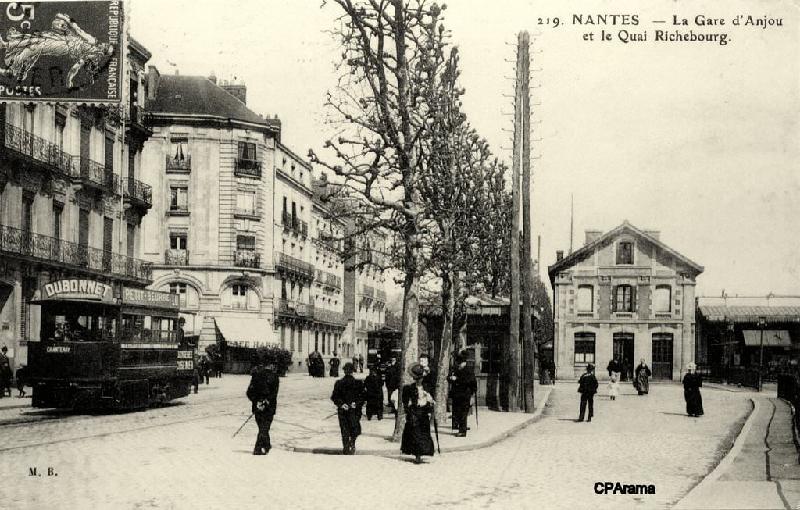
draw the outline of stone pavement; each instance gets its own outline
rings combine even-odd
[[[249,378],[227,375],[179,404],[145,411],[102,416],[76,415],[34,423],[4,425],[0,421],[0,507],[19,509],[147,508],[166,509],[278,508],[361,509],[420,507],[461,508],[666,508],[672,506],[712,470],[729,449],[751,409],[750,399],[736,392],[704,391],[706,417],[695,419],[685,416],[681,386],[674,384],[653,385],[650,395],[639,398],[629,386],[615,403],[601,396],[596,401],[596,419],[591,423],[574,423],[579,402],[575,383],[557,383],[540,420],[487,449],[439,454],[417,466],[406,457],[316,455],[289,451],[280,447],[320,434],[314,422],[334,411],[329,398],[334,380],[291,376],[281,380],[281,393],[272,433],[275,446],[268,457],[251,456],[257,426],[250,421],[236,438],[230,437],[250,413],[244,393]],[[596,482],[649,483],[657,487],[654,495],[597,495]],[[41,476],[29,476],[33,466]],[[14,409],[0,414],[21,413]]]
[[[471,450],[488,447],[512,435],[540,418],[547,402],[553,386],[539,386],[537,382],[534,389],[535,399],[535,411],[529,414],[521,413],[508,413],[491,411],[484,407],[479,407],[477,417],[473,411],[468,418],[469,433],[465,438],[455,436],[448,418],[447,423],[439,423],[439,442],[442,453]],[[357,440],[356,453],[362,455],[400,456],[398,443],[391,442],[395,422],[393,413],[386,413],[383,420],[361,418],[362,433]],[[337,416],[329,414],[327,419],[319,424],[320,433],[284,443],[283,446],[296,452],[328,454],[342,454],[342,445]]]
[[[712,473],[679,502],[676,508],[685,509],[737,509],[741,508],[764,509],[785,509],[800,508],[800,458],[792,429],[791,407],[785,401],[775,398],[758,397],[754,400],[755,408],[745,425],[733,448]]]

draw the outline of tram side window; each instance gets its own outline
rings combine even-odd
[[[115,333],[116,320],[100,316],[88,316],[82,315],[69,314],[54,316],[53,339],[57,341],[65,341],[76,342],[85,341],[98,342],[102,341],[113,340]]]

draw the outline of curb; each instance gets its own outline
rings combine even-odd
[[[28,404],[24,404],[9,406],[0,406],[0,411],[7,410],[15,409],[28,408],[32,408],[32,406],[29,402]]]
[[[707,485],[715,482],[722,476],[723,471],[727,470],[734,461],[736,457],[742,450],[744,446],[745,439],[752,428],[756,417],[761,407],[761,399],[748,398],[753,405],[751,412],[734,441],[733,445],[726,455],[722,458],[715,468],[679,500],[675,504],[673,508],[685,508],[681,503],[686,500],[694,493],[700,490]]]
[[[468,445],[442,448],[441,453],[451,453],[469,451],[486,448],[494,445],[504,440],[536,422],[540,420],[543,412],[549,402],[552,392],[552,388],[547,394],[542,405],[534,411],[530,418],[497,435],[489,439],[479,443]],[[328,455],[344,455],[341,448],[320,447],[312,448],[297,446],[287,446],[282,449],[298,453],[306,453]],[[407,455],[391,450],[360,450],[356,449],[355,455],[367,455],[391,458],[402,458]]]

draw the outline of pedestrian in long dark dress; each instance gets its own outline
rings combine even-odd
[[[332,358],[330,358],[329,363],[330,368],[329,375],[332,377],[339,377],[339,369],[340,361],[335,352]]]
[[[369,375],[365,378],[364,382],[366,394],[366,416],[369,421],[374,414],[378,420],[382,420],[383,414],[383,386],[380,374],[375,367],[369,367]]]
[[[698,417],[704,414],[702,398],[700,391],[700,387],[702,387],[702,375],[695,373],[696,365],[690,362],[687,366],[687,374],[683,377],[684,395],[687,414],[691,417]]]
[[[364,383],[356,379],[352,375],[355,369],[353,363],[349,362],[343,366],[344,376],[335,383],[331,399],[337,407],[337,412],[343,447],[343,454],[352,456],[355,452],[356,439],[361,434],[360,417],[365,395]]]
[[[457,367],[449,377],[451,386],[452,409],[453,415],[453,428],[459,430],[455,437],[466,437],[467,433],[467,418],[470,408],[472,400],[472,395],[477,392],[477,383],[473,371],[467,367],[466,359],[460,355],[456,359]]]
[[[246,393],[248,398],[252,403],[252,410],[259,430],[253,453],[255,455],[266,455],[271,450],[271,442],[269,432],[276,410],[279,387],[279,379],[275,372],[274,362],[261,358],[257,361],[257,365],[251,372],[251,380]]]
[[[634,372],[634,383],[639,395],[648,394],[649,392],[649,378],[652,374],[651,369],[647,365],[644,358],[642,358],[639,365],[636,368]]]
[[[581,395],[580,406],[580,413],[577,421],[583,422],[587,406],[588,406],[588,422],[592,422],[593,412],[593,400],[594,396],[597,392],[598,386],[598,382],[594,374],[594,365],[590,363],[586,366],[586,371],[580,378],[578,391]]]
[[[406,420],[402,436],[401,449],[402,454],[415,455],[415,463],[421,463],[421,456],[434,456],[434,446],[430,431],[431,415],[434,411],[434,401],[432,396],[424,390],[422,383],[424,375],[424,368],[416,362],[409,368],[408,372],[414,380],[414,383],[403,386],[401,396],[405,412]]]

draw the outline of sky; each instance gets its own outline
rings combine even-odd
[[[764,295],[768,293],[800,295],[800,177],[797,172],[800,155],[800,6],[787,0],[711,1],[660,0],[504,1],[495,5],[480,0],[455,0],[447,4],[444,21],[460,51],[465,109],[473,126],[486,138],[497,156],[510,162],[516,34],[525,29],[532,35],[533,173],[533,238],[541,237],[542,266],[554,263],[556,250],[570,250],[570,198],[574,199],[574,249],[583,245],[585,229],[611,230],[626,219],[637,227],[661,231],[661,241],[706,268],[697,281],[698,295]],[[234,2],[203,0],[131,0],[130,33],[153,53],[152,63],[164,74],[215,75],[220,79],[236,79],[247,84],[248,105],[257,112],[281,117],[283,142],[301,155],[324,144],[325,94],[335,84],[334,62],[341,54],[329,32],[338,13],[336,5],[322,6],[321,0],[241,0]],[[655,41],[655,30],[728,34],[728,43]],[[587,25],[601,14],[636,15],[638,25]],[[781,20],[782,26],[734,26],[731,21],[738,15]],[[623,43],[619,31],[648,36],[646,41]],[[696,25],[698,15],[726,22],[721,26]],[[673,16],[689,21],[687,26],[673,26]],[[598,41],[602,29],[613,38],[609,41]]]

